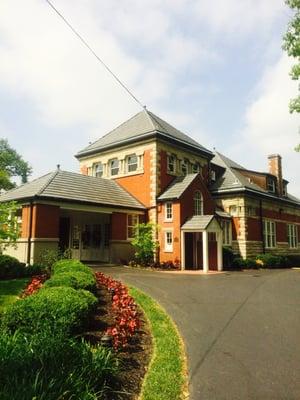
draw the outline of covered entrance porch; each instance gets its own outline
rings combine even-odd
[[[214,215],[205,215],[201,216],[193,216],[182,225],[181,230],[181,269],[202,269],[206,273],[210,270],[215,270],[222,271],[223,267],[222,244],[223,244],[222,229],[218,221]]]

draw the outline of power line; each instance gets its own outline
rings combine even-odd
[[[125,90],[142,108],[146,108],[137,98],[130,90],[118,77],[96,53],[87,42],[75,29],[66,19],[56,8],[49,0],[45,0],[48,4],[55,12],[64,22],[78,38],[84,45],[104,67],[116,80]]]

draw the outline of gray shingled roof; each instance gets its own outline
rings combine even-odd
[[[186,221],[182,226],[181,229],[186,230],[205,230],[214,218],[215,218],[214,215],[204,215],[200,216],[196,215],[197,216],[193,216]]]
[[[278,200],[288,201],[300,204],[300,200],[293,196],[288,194],[287,198],[279,197],[269,192],[256,184],[252,182],[238,170],[248,170],[218,152],[215,152],[215,155],[211,162],[225,169],[225,171],[216,181],[210,188],[212,193],[222,193],[235,191],[248,190],[256,192]]]
[[[212,157],[213,153],[188,136],[166,122],[148,110],[145,109],[140,112],[107,134],[77,153],[76,157],[80,158],[80,157],[98,152],[98,151],[124,144],[155,136],[171,140],[174,140],[179,143],[193,147],[203,152]]]
[[[198,174],[196,173],[194,174],[188,174],[184,176],[180,176],[175,178],[172,182],[166,189],[158,198],[159,202],[161,200],[166,201],[164,200],[179,199],[184,192],[189,186],[191,184]]]
[[[76,202],[90,203],[94,205],[102,205],[141,209],[146,208],[117,183],[113,180],[106,179],[88,176],[76,173],[59,170],[45,175],[21,186],[5,193],[0,196],[0,202],[4,202],[14,200],[18,201],[27,199],[38,198],[42,199],[65,200]]]

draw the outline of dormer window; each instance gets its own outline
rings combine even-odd
[[[182,160],[181,165],[181,171],[183,175],[187,175],[188,173],[188,161],[186,160]]]
[[[193,169],[193,173],[199,173],[200,171],[200,164],[197,162],[193,164],[193,168],[191,169]]]
[[[110,160],[110,175],[113,176],[118,175],[119,171],[119,160],[117,158]]]
[[[132,154],[127,157],[127,170],[128,172],[132,172],[137,170],[138,162],[136,154]]]
[[[100,161],[100,163],[95,164],[94,169],[94,175],[97,177],[102,177],[103,175],[103,165]]]
[[[175,155],[168,155],[167,162],[167,166],[168,172],[173,173],[177,172],[176,171],[176,159]]]
[[[215,181],[216,179],[216,172],[213,170],[212,169],[210,173],[211,177],[211,181]]]
[[[270,192],[275,193],[276,191],[276,187],[275,180],[270,178],[267,181],[267,190]]]

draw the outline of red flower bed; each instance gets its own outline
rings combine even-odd
[[[22,293],[22,297],[26,297],[33,294],[41,288],[43,284],[46,280],[48,278],[46,274],[41,275],[33,276]]]
[[[112,336],[113,340],[113,345],[116,350],[127,345],[130,339],[139,328],[140,322],[137,313],[137,307],[132,297],[128,293],[128,289],[122,283],[104,275],[100,272],[96,272],[95,276],[98,283],[103,285],[112,293],[112,305],[115,316],[115,325],[106,330],[105,334]]]

